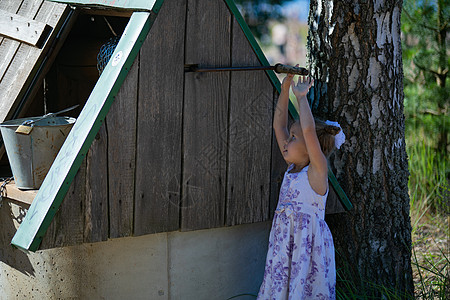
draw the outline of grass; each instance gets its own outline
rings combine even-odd
[[[410,178],[409,184],[413,246],[412,263],[416,299],[450,299],[450,292],[449,227],[450,223],[449,202],[450,197],[449,186],[448,153],[436,147],[436,137],[434,128],[443,124],[433,123],[431,118],[427,120],[421,119],[422,123],[407,122],[406,141],[409,163]]]
[[[409,187],[410,195],[411,215],[413,222],[413,230],[417,229],[420,223],[425,216],[443,216],[448,215],[449,205],[449,188],[448,179],[446,178],[447,166],[445,155],[436,151],[432,146],[427,145],[424,140],[413,143],[407,141],[407,150],[409,158],[409,166],[410,174]],[[418,135],[424,137],[423,133]]]

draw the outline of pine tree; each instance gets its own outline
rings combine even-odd
[[[405,96],[410,107],[407,111],[409,117],[416,118],[424,122],[428,114],[431,131],[436,127],[438,132],[437,141],[437,150],[443,153],[449,150],[449,131],[450,123],[447,116],[450,102],[449,86],[445,83],[448,79],[449,63],[447,48],[449,41],[448,37],[450,14],[450,0],[425,1],[404,0],[404,12],[402,16],[402,30],[403,34],[402,43],[405,67]]]

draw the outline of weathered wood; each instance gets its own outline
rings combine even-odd
[[[229,158],[227,188],[227,208],[226,221],[227,225],[233,225],[263,221],[268,219],[270,191],[270,179],[272,143],[273,96],[273,86],[265,72],[249,72],[235,72],[231,74],[229,136]],[[233,17],[232,38],[232,66],[258,66],[260,63],[237,21]]]
[[[229,84],[230,77],[229,72],[221,73],[186,73],[185,77],[184,120],[183,132],[184,140],[184,161],[182,179],[183,184],[182,193],[182,230],[189,230],[222,226],[225,222],[225,214],[227,151]],[[197,0],[188,2],[188,11],[186,25],[186,63],[213,66],[226,66],[230,64],[231,14],[223,1],[217,0]]]
[[[8,266],[25,274],[33,274],[35,268],[28,258],[27,254],[11,247],[10,243],[13,236],[17,229],[20,225],[28,209],[29,205],[22,203],[8,202],[4,202],[2,207],[0,210],[0,259],[2,266],[2,274],[8,278],[9,272],[5,271],[3,266]],[[12,295],[8,297],[5,292],[5,285],[2,283],[1,294],[1,298],[17,298]],[[23,297],[27,297],[24,294]],[[23,295],[20,295],[19,298]]]
[[[17,13],[21,5],[21,1],[15,1],[9,0],[11,1],[0,1],[0,9],[13,13]],[[3,49],[8,48],[3,45],[2,45],[4,41],[9,41],[11,40],[0,36],[0,74],[1,74],[5,73],[1,71],[3,69],[6,62],[9,64],[10,59],[7,59],[4,54],[8,52]]]
[[[4,81],[3,78],[10,65],[12,60],[15,59],[16,53],[21,43],[20,41],[13,40],[9,38],[4,38],[0,46],[0,80]],[[40,1],[36,1],[30,2],[38,5],[29,5],[21,6],[17,13],[18,15],[32,19],[38,11],[41,4],[42,4],[43,0],[38,0]],[[12,7],[8,9],[9,12],[14,13],[9,9],[13,9]],[[20,57],[17,59],[21,59]],[[19,3],[21,2],[17,1]]]
[[[84,242],[84,218],[85,214],[86,180],[86,158],[82,164],[71,185],[65,197],[63,205],[61,205],[43,239],[40,249],[43,249],[68,246],[80,244]]]
[[[141,50],[138,111],[137,162],[136,168],[135,235],[139,235],[157,232],[170,231],[179,229],[180,193],[183,184],[181,180],[182,113],[183,104],[184,58],[184,29],[186,10],[186,0],[166,0]]]
[[[106,126],[105,122],[101,127],[86,156],[86,183],[80,182],[80,184],[86,184],[85,210],[84,233],[84,242],[90,243],[107,240],[109,232],[108,201],[108,151],[107,144],[108,140]]]
[[[108,132],[108,152],[109,198],[110,236],[112,238],[118,237],[131,236],[133,232],[134,196],[136,142],[136,108],[138,89],[139,55],[135,60],[111,107],[106,119]]]
[[[272,129],[272,141],[271,164],[271,179],[270,196],[269,213],[269,217],[272,218],[273,216],[278,202],[280,189],[281,187],[285,172],[288,167],[280,151],[276,138],[274,131]],[[275,88],[273,94],[274,104],[273,109],[276,109],[279,94]],[[289,115],[289,119],[288,120],[290,126],[293,122],[293,118]]]
[[[156,0],[136,0],[132,1],[126,0],[49,0],[47,1],[61,2],[68,3],[75,6],[80,6],[97,7],[105,9],[118,8],[122,9],[137,10],[144,10],[151,11],[154,7]]]
[[[41,49],[22,43],[21,42],[14,54],[14,58],[9,60],[11,61],[4,73],[2,74],[0,84],[0,99],[4,100],[0,102],[0,122],[7,118],[18,104],[17,101],[25,93],[28,83],[32,80],[31,75],[37,71],[37,66],[44,57],[45,52],[48,50],[49,42],[47,41],[46,45]],[[61,16],[65,13],[66,5],[51,3],[44,1],[37,12],[36,20],[49,24],[54,29],[61,20]],[[53,33],[51,38],[54,38]]]
[[[15,13],[17,13],[18,9],[20,8],[23,1],[9,0],[2,0],[4,1],[0,1],[0,9],[10,12]]]
[[[12,13],[5,11],[0,9],[0,35],[14,39],[20,42],[23,42],[40,48],[45,41],[49,33],[52,28],[48,25],[44,23]]]
[[[37,190],[22,190],[18,188],[17,187],[14,182],[15,181],[12,181],[6,185],[6,194],[5,198],[15,201],[20,203],[31,204],[35,197],[37,193]]]

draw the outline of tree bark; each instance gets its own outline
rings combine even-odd
[[[381,285],[403,297],[414,295],[411,264],[411,227],[409,211],[408,178],[409,174],[405,145],[403,103],[403,76],[400,33],[400,22],[402,1],[364,0],[347,1],[337,0],[310,0],[308,49],[311,74],[315,79],[315,85],[310,95],[314,115],[326,119],[339,121],[347,138],[343,146],[330,157],[330,164],[340,183],[354,205],[354,209],[347,213],[328,216],[327,221],[333,234],[337,255],[337,272],[351,281],[351,285],[338,282],[338,290],[345,293],[379,297],[382,293]]]

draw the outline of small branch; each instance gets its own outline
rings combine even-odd
[[[448,69],[443,70],[443,73],[440,73],[431,69],[425,67],[414,60],[413,59],[414,64],[420,69],[423,71],[429,72],[433,74],[438,77],[444,76],[448,73]]]
[[[410,21],[418,23],[421,23],[421,27],[422,26],[425,28],[429,29],[433,31],[438,32],[440,31],[439,28],[435,28],[427,25],[423,22],[419,21],[415,19],[410,15],[406,9],[403,9],[403,11],[407,17],[408,17]]]
[[[429,109],[425,109],[419,113],[426,114],[430,114],[436,116],[440,116],[441,114],[437,111],[436,111]]]

